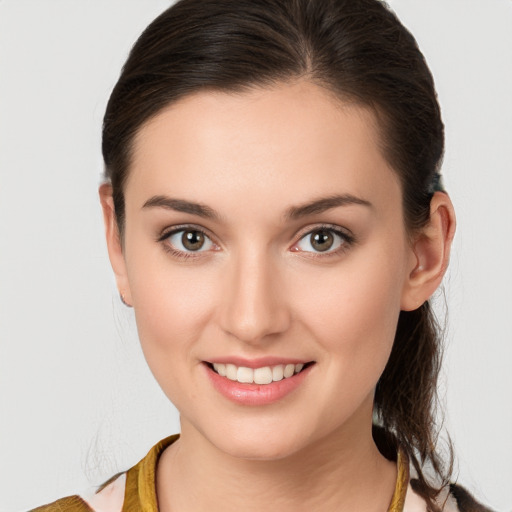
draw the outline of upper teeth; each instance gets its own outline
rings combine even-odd
[[[277,381],[290,377],[299,372],[303,369],[304,364],[291,364],[261,367],[253,369],[246,367],[238,367],[233,364],[212,363],[214,370],[220,375],[228,378],[228,379],[242,383],[268,384],[272,382]]]

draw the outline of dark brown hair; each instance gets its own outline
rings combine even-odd
[[[112,184],[115,209],[121,236],[124,228],[124,187],[129,169],[134,137],[142,125],[171,103],[198,90],[241,91],[305,78],[327,89],[341,99],[371,108],[378,118],[383,152],[402,182],[404,223],[411,234],[425,225],[430,215],[430,202],[434,190],[440,189],[439,170],[444,148],[444,131],[432,76],[414,38],[385,4],[378,0],[180,0],[151,23],[135,44],[109,100],[103,125],[103,152],[107,178]],[[417,470],[418,479],[414,488],[426,498],[429,510],[439,510],[434,499],[449,477],[436,450],[437,430],[435,421],[437,388],[441,349],[439,331],[430,306],[427,301],[418,310],[400,313],[392,354],[377,386],[375,398],[376,417],[386,432],[394,436]],[[430,465],[439,479],[436,486],[424,476],[424,464]]]

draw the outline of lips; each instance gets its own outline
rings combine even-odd
[[[249,361],[235,358],[228,361],[217,360],[209,362],[204,361],[203,366],[206,370],[207,375],[214,388],[222,395],[237,404],[253,406],[270,404],[283,399],[302,386],[315,363],[314,361],[284,360],[280,358],[267,358],[257,361],[253,360]]]

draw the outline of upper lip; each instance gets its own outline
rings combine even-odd
[[[226,356],[224,357],[217,357],[206,360],[205,362],[213,364],[215,363],[220,364],[232,364],[238,367],[245,367],[254,369],[264,367],[291,364],[304,364],[314,362],[311,360],[291,357],[269,356],[248,359],[243,357],[233,356]]]

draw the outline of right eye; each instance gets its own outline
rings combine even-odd
[[[180,229],[167,234],[162,238],[174,251],[185,253],[193,253],[209,251],[215,248],[215,245],[212,241],[203,231],[196,229],[189,228],[187,229]]]

